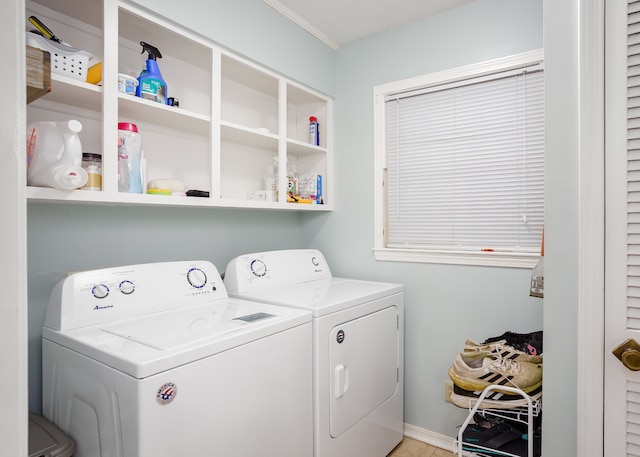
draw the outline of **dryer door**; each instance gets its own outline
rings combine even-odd
[[[398,310],[394,305],[371,314],[344,323],[333,328],[330,334],[330,365],[332,372],[330,391],[330,435],[335,438],[394,395],[398,387],[399,347]]]

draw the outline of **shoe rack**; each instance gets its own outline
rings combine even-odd
[[[469,412],[458,433],[457,438],[454,442],[454,453],[460,457],[472,455],[480,457],[485,456],[489,453],[494,456],[515,457],[523,457],[518,455],[471,443],[464,442],[463,436],[465,431],[477,414],[484,416],[491,416],[521,423],[527,425],[527,436],[531,438],[534,436],[533,427],[533,419],[541,413],[541,400],[532,400],[531,397],[521,390],[516,388],[498,385],[490,385],[484,389],[480,396],[475,402],[470,401]],[[527,402],[527,406],[522,406],[506,409],[480,408],[485,397],[495,391],[508,392],[523,397]],[[528,448],[527,457],[534,457],[534,439],[528,439]]]

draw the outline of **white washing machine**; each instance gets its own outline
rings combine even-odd
[[[322,253],[316,250],[284,250],[243,255],[232,260],[227,266],[224,279],[229,295],[237,297],[311,311],[313,316],[314,428],[314,456],[319,457],[385,457],[403,438],[403,349],[404,327],[404,293],[402,285],[337,278],[333,277]]]
[[[52,291],[43,331],[43,415],[69,435],[77,444],[75,457],[128,457],[227,456],[254,457],[259,455],[297,457],[312,455],[312,335],[311,312],[230,298],[215,266],[207,261],[185,261],[128,266],[76,273],[64,278]]]

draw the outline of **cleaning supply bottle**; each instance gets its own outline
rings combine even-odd
[[[531,279],[530,296],[541,298],[545,297],[544,296],[544,228],[543,228],[541,249],[541,253],[539,259],[537,263],[532,271]]]
[[[87,173],[82,167],[82,146],[78,134],[82,129],[82,124],[76,119],[62,122],[44,121],[31,123],[27,127],[27,184],[33,186],[51,187],[63,190],[71,190],[82,187],[87,183],[88,177]]]
[[[140,42],[143,49],[142,53],[147,52],[148,56],[145,67],[137,78],[138,82],[136,89],[136,96],[154,101],[163,104],[167,104],[168,95],[167,86],[160,72],[156,58],[162,58],[160,51],[155,47],[143,41]]]
[[[119,173],[118,188],[119,192],[139,193],[143,192],[141,168],[142,138],[138,131],[136,124],[123,122],[118,124],[118,167]]]
[[[310,140],[310,144],[317,146],[321,145],[320,144],[319,131],[319,124],[317,119],[315,116],[311,116],[309,119],[310,122],[309,127]]]

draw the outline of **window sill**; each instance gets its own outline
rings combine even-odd
[[[528,253],[500,252],[474,252],[462,251],[456,252],[450,251],[389,249],[390,248],[374,248],[373,250],[375,259],[379,261],[389,261],[444,264],[503,267],[532,269],[537,263],[539,259],[539,255]]]

